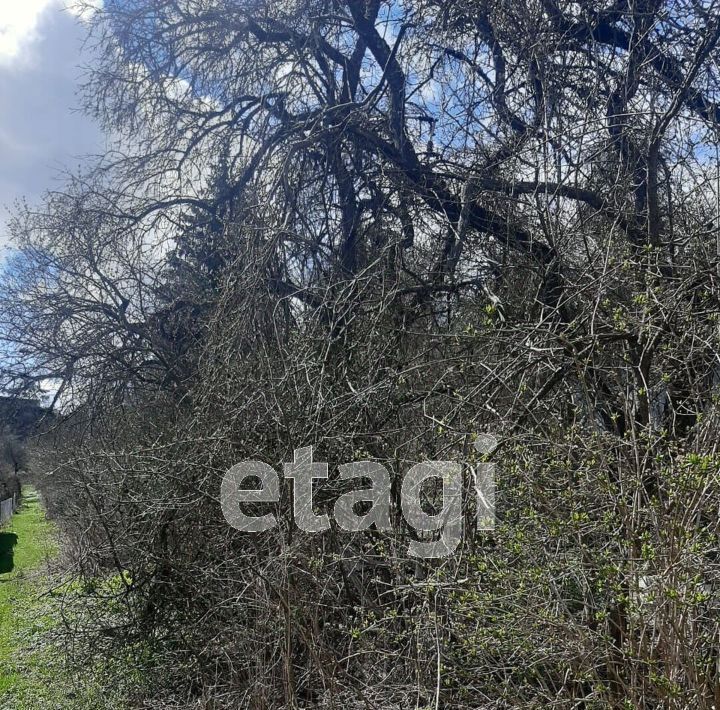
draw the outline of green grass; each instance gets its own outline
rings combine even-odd
[[[56,527],[46,517],[37,493],[32,489],[25,489],[21,509],[0,532],[0,710],[97,710],[108,708],[119,710],[123,707],[122,694],[107,668],[95,667],[73,668],[66,657],[60,635],[56,633],[61,627],[60,605],[64,595],[49,591],[57,584],[48,564],[57,556],[59,549]]]
[[[48,621],[39,596],[42,591],[42,580],[44,568],[57,552],[57,545],[52,524],[46,520],[35,491],[29,490],[25,495],[21,509],[0,532],[0,707],[22,707],[12,702],[26,683],[24,664],[32,654],[30,650],[34,636],[42,632]]]

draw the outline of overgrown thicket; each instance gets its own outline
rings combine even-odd
[[[88,73],[84,102],[117,142],[97,164],[12,223],[19,252],[7,271],[1,311],[5,387],[26,391],[52,383],[66,418],[57,455],[54,503],[72,537],[79,575],[116,575],[114,616],[74,620],[76,638],[91,638],[95,654],[148,648],[159,665],[152,707],[713,708],[720,704],[717,403],[720,272],[718,220],[720,8],[714,0],[606,2],[551,0],[108,0],[86,16],[96,60]],[[278,468],[307,444],[330,466],[331,478],[314,496],[324,511],[343,489],[336,464],[369,458],[393,471],[393,530],[306,535],[293,526],[287,483],[276,508],[280,527],[260,535],[238,533],[223,520],[218,499],[221,477],[238,460],[259,458]],[[397,502],[400,477],[413,462],[434,458],[474,463],[473,436],[483,431],[497,436],[497,528],[475,535],[469,469],[465,539],[453,557],[413,560]]]

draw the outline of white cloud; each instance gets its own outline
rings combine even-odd
[[[39,19],[45,9],[59,1],[57,0],[1,0],[0,5],[0,63],[6,64],[16,59],[21,53],[24,48],[36,38],[36,32]]]
[[[76,110],[81,102],[76,91],[82,73],[78,66],[92,61],[93,54],[81,51],[85,30],[73,14],[63,11],[64,0],[0,0],[0,27],[6,27],[22,13],[32,6],[37,22],[32,26],[33,13],[25,14],[25,29],[20,33],[17,21],[13,23],[17,36],[24,35],[18,46],[7,52],[7,36],[0,38],[0,219],[0,266],[4,258],[3,246],[7,241],[7,211],[17,199],[26,197],[30,204],[35,204],[47,189],[56,189],[62,184],[64,167],[74,171],[85,162],[82,156],[104,152],[105,138],[92,120]]]

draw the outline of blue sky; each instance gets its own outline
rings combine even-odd
[[[82,54],[81,46],[84,33],[82,25],[74,15],[65,9],[63,0],[0,0],[0,247],[6,247],[8,210],[15,200],[25,197],[30,202],[37,202],[45,190],[57,188],[62,184],[61,170],[77,168],[85,154],[100,152],[105,144],[102,134],[92,121],[78,112],[79,100],[76,94],[82,65],[88,62],[88,56]]]

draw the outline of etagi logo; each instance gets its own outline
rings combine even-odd
[[[439,558],[448,556],[456,549],[463,535],[462,464],[448,461],[429,461],[413,465],[403,478],[401,489],[401,510],[406,523],[415,530],[419,539],[410,542],[408,551],[411,556],[423,558]],[[221,486],[221,506],[226,521],[238,531],[256,533],[270,530],[278,524],[274,514],[252,515],[242,511],[242,504],[277,503],[280,497],[279,477],[272,467],[260,461],[246,461],[235,465],[225,474]],[[378,530],[390,530],[391,478],[384,465],[369,460],[338,466],[340,480],[368,479],[372,487],[352,490],[339,496],[334,506],[334,520],[341,529],[351,532],[366,530],[375,525]],[[313,481],[328,479],[328,463],[313,462],[313,447],[305,447],[294,451],[294,461],[283,465],[284,477],[293,481],[293,515],[296,525],[305,532],[316,533],[328,530],[331,524],[328,514],[315,514],[312,503]],[[493,530],[495,525],[495,463],[479,463],[471,470],[477,499],[476,530]],[[421,504],[421,492],[424,482],[439,478],[442,482],[442,509],[436,514],[425,513]],[[497,440],[492,435],[482,434],[477,436],[474,447],[482,455],[490,454],[497,446]],[[371,503],[369,513],[355,513],[356,505]],[[259,487],[247,487],[248,478],[259,480]]]

